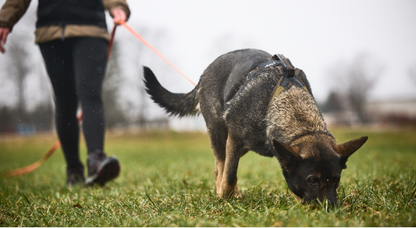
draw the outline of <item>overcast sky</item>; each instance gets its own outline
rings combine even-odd
[[[202,1],[180,0],[128,0],[132,13],[128,23],[135,27],[145,26],[151,28],[167,30],[170,38],[160,51],[173,62],[189,77],[197,81],[205,68],[217,57],[225,52],[243,48],[255,48],[264,50],[272,54],[283,54],[290,59],[295,66],[304,70],[310,81],[317,100],[321,101],[325,100],[331,86],[329,69],[340,62],[350,62],[360,54],[367,54],[374,63],[374,67],[382,68],[380,77],[371,93],[371,99],[416,98],[416,80],[412,81],[408,72],[410,67],[416,67],[416,1],[390,0],[308,1],[216,0]],[[193,87],[190,83],[184,82],[176,91],[186,92]],[[162,75],[158,77],[182,77],[178,74]]]

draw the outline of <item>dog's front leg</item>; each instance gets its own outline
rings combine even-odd
[[[226,155],[223,174],[221,183],[221,187],[220,196],[224,198],[229,198],[233,196],[239,196],[239,191],[237,183],[237,171],[240,157],[241,157],[242,148],[236,140],[235,140],[229,135],[227,140],[226,149]]]
[[[222,182],[224,169],[225,159],[223,159],[216,157],[215,162],[215,172],[216,190],[218,196],[222,195]]]

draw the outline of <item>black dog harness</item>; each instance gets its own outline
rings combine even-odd
[[[268,68],[276,68],[282,76],[277,85],[275,89],[271,98],[271,103],[282,91],[289,89],[291,85],[296,86],[302,88],[309,93],[307,87],[296,77],[295,72],[295,68],[292,64],[289,59],[285,58],[283,55],[279,54],[280,55],[273,55],[269,61],[262,63],[257,67],[253,70],[249,72],[247,76],[247,80],[251,78],[257,71],[262,70]]]
[[[292,64],[289,59],[285,58],[283,55],[279,54],[280,55],[273,55],[270,59],[269,61],[262,63],[257,67],[253,70],[249,72],[247,76],[247,80],[251,78],[257,71],[262,70],[268,68],[272,68],[276,67],[283,76],[281,80],[279,82],[279,86],[286,88],[291,84],[298,86],[307,90],[305,86],[295,75],[295,68]]]

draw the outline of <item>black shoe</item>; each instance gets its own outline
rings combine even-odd
[[[120,167],[119,162],[116,157],[111,157],[107,158],[103,152],[99,151],[99,152],[89,154],[87,162],[88,168],[88,176],[85,182],[86,186],[97,184],[101,186],[104,186],[106,182],[115,179],[118,175],[120,171]]]
[[[67,167],[67,179],[66,183],[67,187],[71,187],[78,184],[84,184],[85,179],[84,176],[84,168],[82,164],[80,164],[75,166],[69,167]]]

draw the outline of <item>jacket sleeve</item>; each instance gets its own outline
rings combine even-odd
[[[0,27],[6,27],[10,28],[10,32],[11,31],[13,27],[24,14],[28,8],[31,1],[32,0],[6,0],[0,11]]]
[[[130,10],[128,5],[126,1],[127,0],[103,0],[104,7],[107,9],[111,16],[113,16],[112,14],[112,10],[116,8],[120,8],[121,9],[126,13],[127,19],[129,18],[130,14]]]

